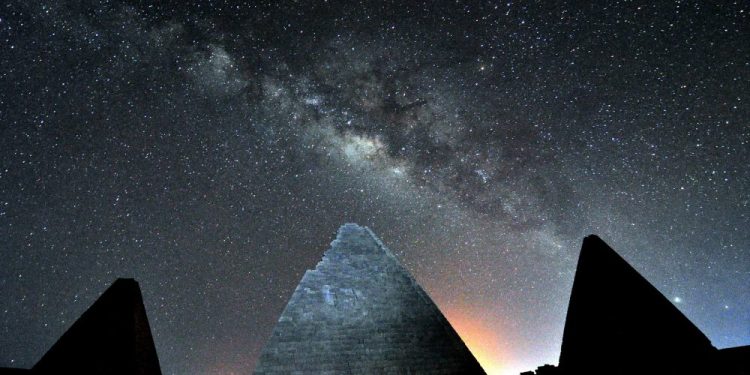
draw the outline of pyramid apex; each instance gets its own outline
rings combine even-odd
[[[139,290],[140,290],[139,283],[133,278],[117,278],[114,283],[109,287],[111,288],[117,286],[122,287],[135,288]]]
[[[607,262],[613,262],[627,268],[632,268],[610,245],[597,235],[591,234],[584,238],[581,247],[579,258],[579,268],[581,267],[583,259],[592,258],[600,260],[595,261],[597,264],[603,261],[603,259],[611,259]]]
[[[583,238],[582,250],[583,249],[595,247],[598,248],[604,248],[608,249],[613,250],[602,238],[595,234],[591,234]]]
[[[353,232],[359,232],[363,231],[365,227],[359,225],[355,223],[344,223],[338,230],[338,236],[340,236],[343,234],[347,234]]]
[[[117,278],[102,294],[99,299],[103,301],[107,300],[111,300],[111,303],[122,304],[133,303],[125,301],[141,301],[136,303],[142,303],[142,296],[139,283],[134,278]]]
[[[384,244],[381,240],[370,228],[353,223],[347,223],[339,227],[336,237],[330,244],[329,249],[325,252],[324,256],[336,256],[342,253],[351,254],[355,253],[360,254],[381,254],[395,259],[395,255]]]
[[[339,243],[343,241],[347,238],[365,232],[365,228],[355,223],[345,223],[338,229],[336,237],[331,243],[331,248],[335,247]]]
[[[598,235],[594,234],[590,234],[584,237],[584,241],[599,241],[604,242]]]

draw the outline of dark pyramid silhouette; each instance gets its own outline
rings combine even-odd
[[[32,374],[72,374],[157,375],[161,374],[159,363],[138,284],[134,279],[117,279],[101,296],[62,336],[31,370]]]
[[[711,374],[716,350],[705,335],[691,322],[665,297],[601,239],[592,235],[584,239],[577,267],[564,330],[559,368],[567,374]]]
[[[483,374],[481,367],[438,308],[394,256],[368,228],[352,224],[346,224],[340,228],[336,239],[313,271],[307,271],[291,297],[261,355],[255,373],[260,374],[318,373],[335,374],[402,373],[437,374]]]
[[[12,368],[0,368],[0,375],[22,375],[33,374],[30,369]]]
[[[745,346],[729,348],[719,350],[718,356],[722,365],[723,373],[727,374],[750,375],[750,344],[749,346]]]

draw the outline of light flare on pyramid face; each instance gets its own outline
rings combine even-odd
[[[489,375],[507,375],[511,374],[516,375],[521,372],[511,368],[510,364],[504,360],[507,356],[507,350],[504,349],[501,335],[498,331],[497,324],[493,324],[486,320],[481,318],[481,314],[472,313],[470,309],[459,308],[445,309],[445,316],[485,371]]]

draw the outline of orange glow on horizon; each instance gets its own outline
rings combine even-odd
[[[505,362],[505,356],[507,352],[503,346],[500,333],[498,331],[500,325],[491,323],[486,320],[472,315],[468,313],[468,309],[450,309],[445,311],[445,315],[453,327],[488,375],[500,375],[519,374],[514,370],[509,368],[510,363]]]

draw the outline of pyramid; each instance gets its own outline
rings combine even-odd
[[[117,279],[100,297],[62,336],[31,370],[35,374],[100,374],[123,375],[161,375],[159,363],[138,284],[134,279]]]
[[[261,354],[255,374],[305,373],[348,374],[415,374],[484,374],[483,370],[463,342],[437,307],[396,258],[368,228],[351,223],[340,227],[337,237],[315,268],[306,272],[290,299]]]
[[[665,297],[601,239],[595,236],[587,236],[583,242],[573,286],[563,336],[559,366],[566,374],[709,374],[716,352],[708,338]]]
[[[722,374],[750,375],[750,345],[744,346],[721,349],[718,353],[718,357],[721,363]]]

